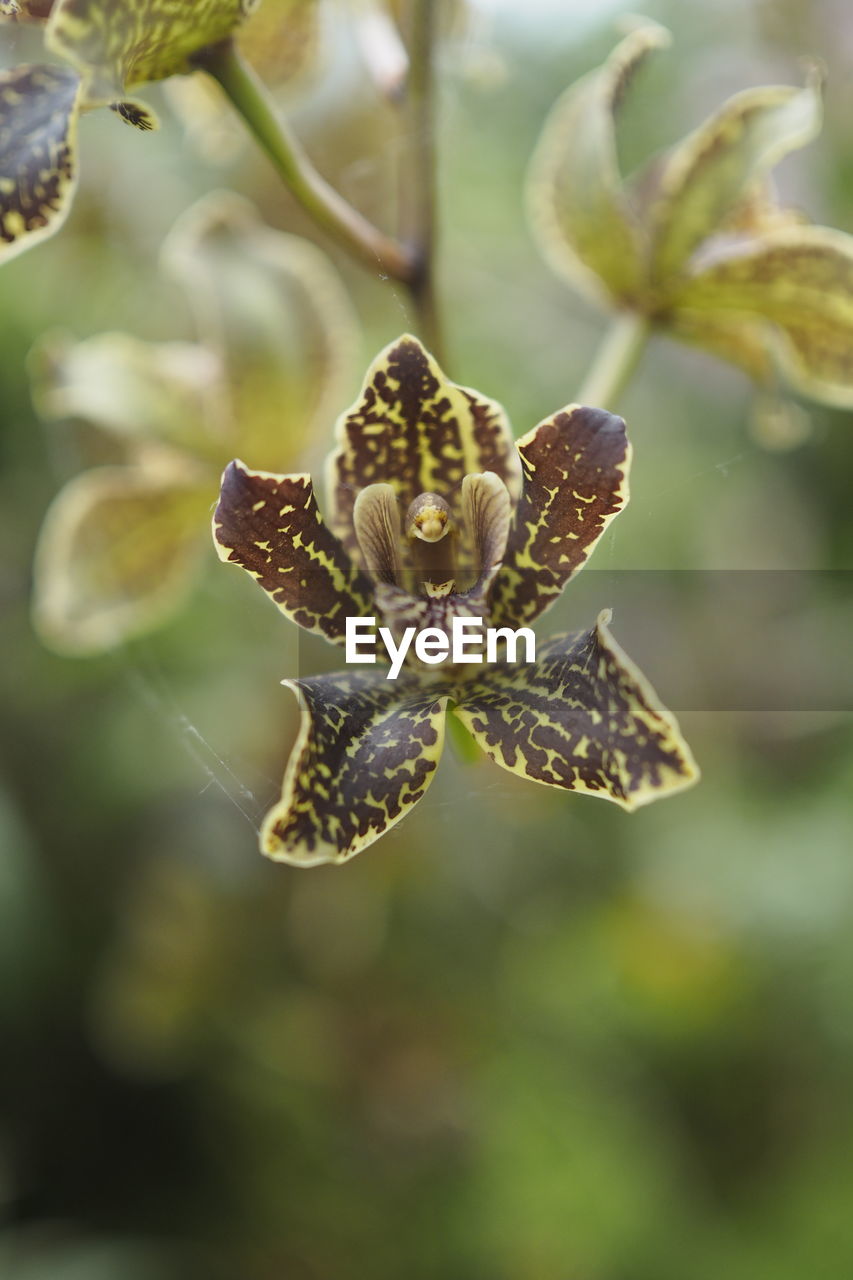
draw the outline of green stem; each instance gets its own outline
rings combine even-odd
[[[650,333],[649,321],[643,316],[629,312],[622,312],[613,322],[584,381],[577,399],[581,404],[610,409],[614,408],[637,365]]]
[[[437,6],[434,0],[411,0],[409,48],[410,68],[406,91],[407,125],[410,161],[406,178],[406,240],[416,248],[416,267],[409,288],[421,337],[437,360],[443,362],[443,344],[436,295],[435,273],[436,257],[436,161],[435,134],[434,51]]]
[[[379,230],[341,197],[314,168],[298,141],[278,114],[275,105],[260,79],[242,57],[231,40],[205,51],[197,64],[215,79],[268,156],[291,193],[316,223],[367,266],[413,287],[420,272],[415,256],[402,245]]]

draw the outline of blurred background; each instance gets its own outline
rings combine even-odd
[[[161,114],[161,133],[137,136],[104,111],[81,122],[82,186],[65,229],[0,272],[0,605],[2,717],[0,768],[0,1274],[13,1280],[592,1280],[845,1280],[853,1274],[853,732],[849,678],[852,415],[808,404],[779,431],[758,417],[747,380],[711,357],[656,339],[621,404],[636,446],[632,502],[541,630],[588,626],[601,603],[614,606],[616,634],[676,713],[705,775],[697,788],[635,814],[524,783],[488,764],[445,759],[428,796],[412,816],[348,866],[304,871],[269,863],[257,853],[257,823],[275,796],[296,729],[295,701],[277,682],[297,669],[297,636],[248,580],[207,553],[196,591],[168,625],[103,657],[65,658],[44,647],[31,626],[31,558],[45,510],[65,482],[101,456],[89,430],[39,420],[30,401],[27,353],[48,332],[81,338],[117,329],[157,343],[194,336],[183,294],[156,266],[173,221],[206,191],[229,186],[251,197],[269,223],[328,248],[364,327],[339,411],[377,350],[413,323],[401,290],[356,268],[314,231],[240,132],[170,86],[143,94]],[[441,282],[451,375],[504,403],[519,434],[574,396],[607,322],[546,270],[525,227],[520,190],[529,155],[552,100],[612,47],[620,3],[482,3],[449,16],[440,57]],[[635,85],[622,139],[626,168],[683,134],[729,94],[750,84],[800,81],[802,55],[822,57],[829,71],[824,133],[778,169],[781,194],[817,221],[853,232],[853,15],[844,0],[661,0],[644,8],[676,37]],[[372,87],[344,3],[325,5],[311,63],[282,89],[282,103],[321,171],[380,224],[391,225],[405,143],[396,110]],[[794,602],[783,593],[735,689],[721,696],[718,672],[743,659],[737,592],[719,590],[718,570],[807,583]],[[828,677],[813,703],[779,682],[754,704],[745,691],[783,639],[799,638],[786,671]],[[276,467],[317,470],[330,439],[289,436],[284,425]],[[0,31],[2,65],[39,56],[33,31]]]

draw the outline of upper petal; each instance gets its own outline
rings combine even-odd
[[[406,334],[381,352],[368,371],[362,392],[355,404],[340,417],[336,430],[338,443],[328,459],[328,484],[332,527],[348,548],[355,549],[351,510],[359,490],[374,482],[390,484],[404,508],[422,492],[436,492],[457,508],[461,483],[465,474],[487,470],[497,473],[514,495],[519,489],[520,472],[508,423],[500,405],[449,380],[417,339]]]
[[[261,850],[272,858],[304,866],[344,861],[366,847],[407,814],[431,783],[443,748],[446,695],[439,685],[422,685],[416,676],[387,680],[384,671],[356,671],[283,682],[297,694],[302,707],[302,725],[284,777],[281,800],[267,814],[261,830]]]
[[[543,422],[517,443],[523,466],[523,493],[513,516],[503,563],[493,581],[490,614],[496,625],[530,623],[554,601],[570,577],[582,566],[611,519],[627,504],[630,449],[623,419],[603,410],[581,406],[569,406]]]
[[[123,95],[126,89],[190,70],[192,56],[207,47],[225,40],[253,9],[258,0],[135,0],[131,3],[117,3],[113,0],[59,0],[51,14],[47,31],[47,44],[54,52],[71,63],[86,80],[87,96],[91,101],[111,102]]]
[[[715,232],[773,167],[790,151],[806,144],[819,132],[822,116],[821,81],[815,74],[803,90],[785,86],[768,86],[742,91],[728,100],[713,115],[669,152],[660,174],[657,197],[650,211],[652,275],[662,283],[679,271],[698,245]]]
[[[664,28],[646,21],[622,40],[603,65],[570,87],[557,102],[547,120],[531,164],[527,192],[528,212],[539,246],[554,269],[568,277],[570,283],[599,299],[603,295],[629,301],[639,294],[645,278],[644,248],[640,229],[630,209],[619,170],[615,142],[614,117],[633,74],[652,50],[668,45],[670,37]]]
[[[490,757],[505,769],[546,785],[602,796],[629,810],[686,787],[698,780],[698,770],[673,716],[663,706],[649,683],[614,641],[607,627],[610,613],[604,612],[590,632],[554,638],[541,648],[536,664],[489,668],[488,674],[468,684],[454,712]]]
[[[0,73],[0,261],[5,261],[55,232],[66,218],[77,181],[76,137],[81,85],[79,77],[70,69],[63,67],[22,65]]]
[[[343,644],[347,616],[365,616],[371,613],[372,584],[365,574],[355,568],[338,540],[322,520],[309,475],[279,475],[251,470],[236,460],[225,469],[219,501],[213,519],[213,536],[220,560],[237,563],[253,576],[287,616],[304,628]]]
[[[853,236],[827,228],[802,226],[721,244],[716,253],[697,265],[676,296],[675,309],[734,321],[741,315],[748,326],[760,318],[773,325],[776,337],[775,354],[787,378],[806,395],[844,408],[853,405]]]

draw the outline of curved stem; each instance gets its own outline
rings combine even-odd
[[[580,404],[610,409],[614,408],[637,365],[650,333],[650,325],[645,316],[623,311],[613,322],[582,385],[578,398]]]
[[[421,336],[439,363],[443,363],[442,339],[436,297],[435,274],[436,224],[436,160],[434,114],[434,44],[437,6],[434,0],[411,0],[409,51],[410,67],[406,95],[410,158],[406,180],[406,238],[416,249],[415,272],[409,286]]]
[[[397,241],[381,232],[345,200],[314,168],[298,141],[280,117],[263,83],[242,57],[231,40],[204,51],[197,64],[215,79],[273,163],[291,193],[316,223],[366,265],[414,288],[420,273],[415,255]]]

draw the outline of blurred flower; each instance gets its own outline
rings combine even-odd
[[[121,0],[4,0],[0,15],[45,21],[45,47],[70,65],[22,65],[0,74],[0,260],[7,259],[57,230],[67,214],[77,179],[76,134],[79,113],[107,105],[133,127],[148,131],[158,125],[150,108],[126,95],[138,86],[194,70],[194,59],[205,49],[224,41],[253,10],[258,0]]]
[[[636,313],[654,327],[734,362],[764,386],[772,383],[777,366],[797,389],[816,399],[842,406],[853,406],[853,238],[837,230],[808,225],[801,216],[777,204],[769,179],[770,170],[789,152],[815,137],[821,124],[820,77],[813,70],[804,88],[770,86],[746,90],[726,101],[716,113],[628,184],[619,173],[614,136],[615,118],[630,79],[650,51],[670,43],[666,30],[646,21],[627,36],[602,66],[581,79],[559,99],[546,123],[532,163],[527,196],[534,232],[551,265],[577,288],[608,305]]]
[[[344,643],[347,618],[381,615],[391,632],[432,627],[447,635],[455,617],[477,617],[496,627],[529,624],[554,601],[626,501],[629,448],[622,419],[596,409],[571,405],[543,422],[514,447],[506,416],[495,402],[449,381],[417,340],[406,335],[383,351],[369,369],[361,396],[339,421],[336,447],[329,457],[329,525],[321,517],[310,476],[251,471],[237,460],[226,469],[213,527],[220,558],[243,566],[290,619],[338,644]],[[534,663],[437,668],[411,665],[390,681],[384,667],[286,681],[304,708],[301,731],[286,772],[281,800],[266,814],[260,847],[273,857],[302,865],[344,861],[376,840],[420,799],[431,781],[441,753],[447,702],[489,757],[510,771],[548,785],[600,795],[629,810],[694,782],[698,772],[674,720],[611,637],[605,612],[591,631],[548,640]]]
[[[33,356],[34,398],[44,418],[78,418],[108,432],[125,454],[121,464],[88,469],[65,485],[47,513],[35,555],[34,618],[44,642],[63,653],[86,654],[104,651],[167,620],[185,599],[205,555],[207,519],[222,467],[237,449],[262,452],[284,462],[328,416],[352,370],[356,322],[340,281],[320,250],[303,240],[265,227],[242,197],[221,193],[204,199],[180,219],[164,249],[164,267],[187,288],[201,343],[150,344],[123,333],[104,334],[76,344],[57,338],[44,340]]]

